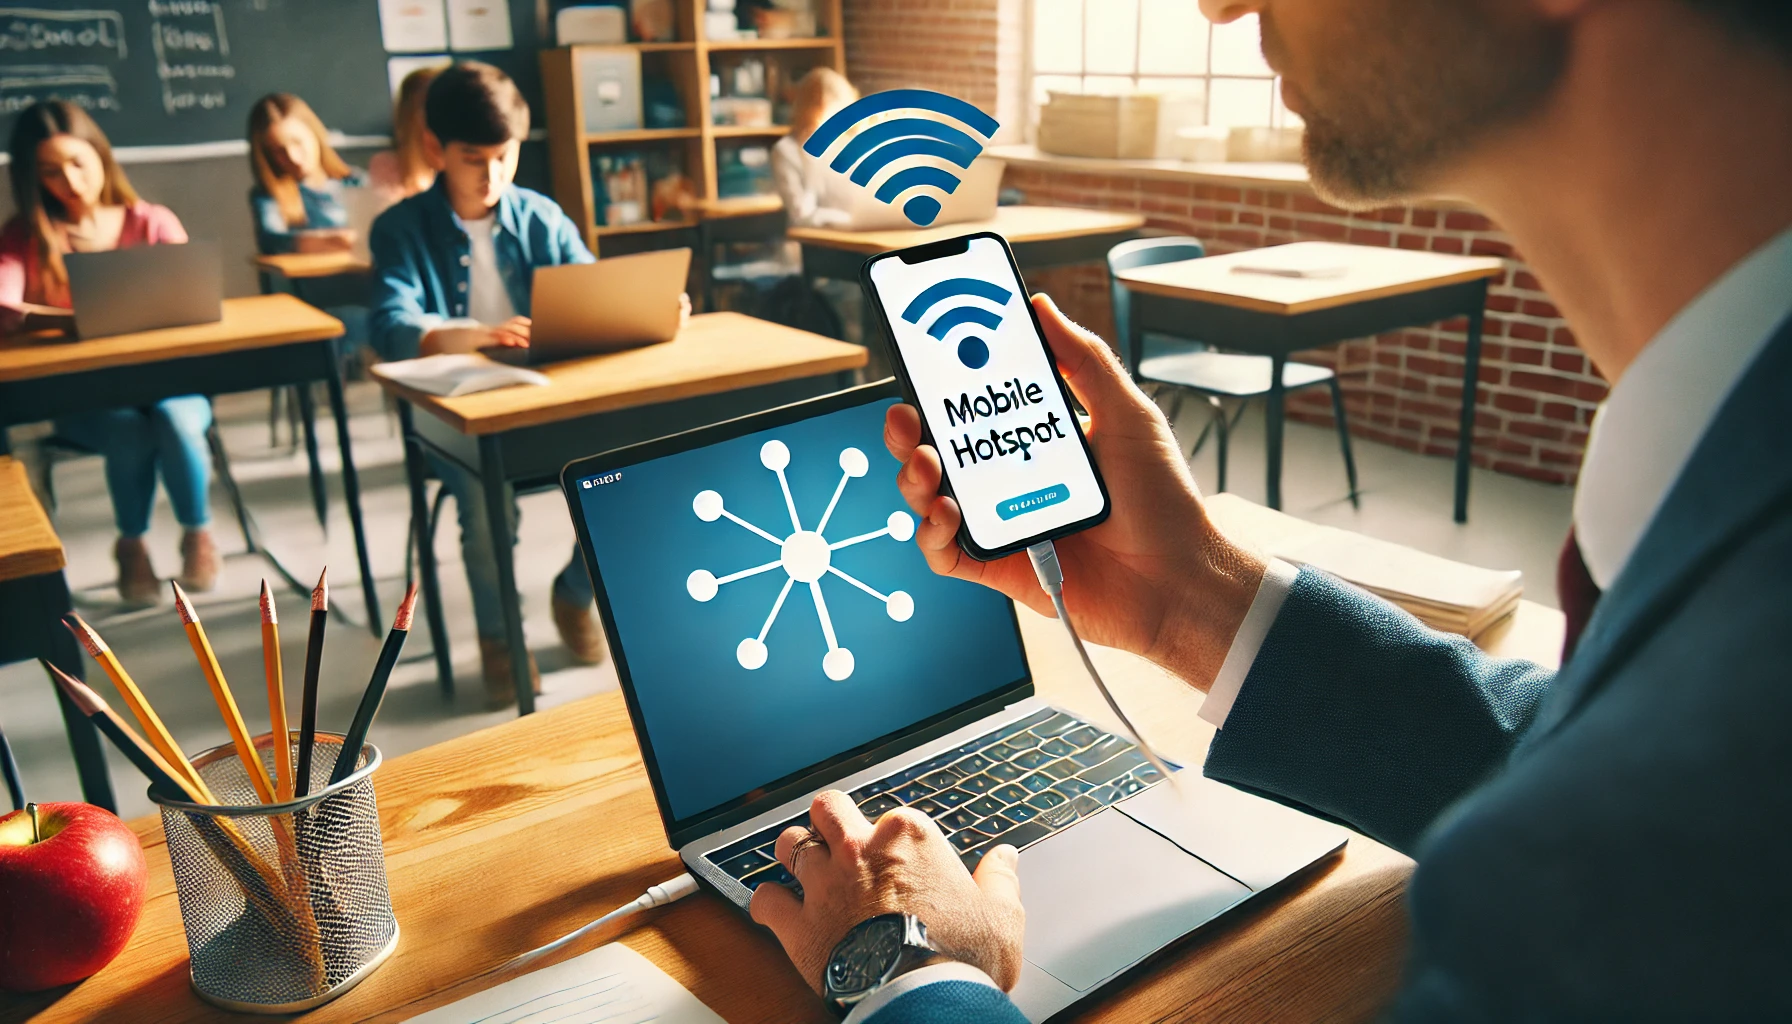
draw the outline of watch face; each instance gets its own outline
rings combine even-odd
[[[905,928],[901,914],[889,914],[870,919],[856,926],[835,949],[827,968],[827,988],[831,994],[845,996],[875,988],[895,966],[902,953]]]

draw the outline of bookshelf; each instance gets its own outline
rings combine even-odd
[[[705,39],[702,27],[705,0],[675,0],[677,21],[676,41],[559,47],[540,52],[553,192],[560,205],[584,231],[588,245],[601,256],[606,238],[612,239],[611,248],[635,251],[652,243],[641,236],[692,229],[703,216],[727,215],[733,208],[758,209],[767,205],[765,197],[719,197],[718,170],[721,151],[733,146],[770,145],[789,132],[786,125],[756,126],[714,125],[709,92],[712,74],[726,75],[744,59],[763,58],[768,68],[767,91],[774,101],[811,67],[827,66],[844,73],[841,0],[815,0],[819,36],[809,39]],[[698,201],[678,219],[617,226],[601,225],[593,179],[593,158],[606,151],[647,152],[658,149],[678,156]],[[582,61],[630,50],[639,57],[643,77],[670,81],[684,110],[686,127],[587,133],[584,100],[580,86]],[[775,86],[769,77],[772,67],[778,68]]]

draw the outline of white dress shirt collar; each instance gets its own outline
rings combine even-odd
[[[1790,228],[1735,266],[1672,319],[1630,365],[1595,416],[1574,501],[1573,520],[1581,553],[1593,581],[1605,590],[1617,579],[1674,483],[1736,383],[1792,310],[1792,232]]]

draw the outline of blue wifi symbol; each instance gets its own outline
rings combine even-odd
[[[1005,308],[1014,294],[997,284],[970,278],[959,278],[939,282],[926,289],[911,302],[902,314],[904,320],[918,326],[934,307],[949,300],[963,296],[980,297]],[[942,312],[927,331],[930,336],[943,342],[952,331],[967,324],[979,326],[993,333],[1003,322],[1003,315],[972,305],[964,304],[951,307]],[[973,335],[963,339],[957,349],[958,358],[963,365],[973,370],[982,368],[989,360],[990,354],[987,342]]]
[[[999,129],[999,122],[962,99],[927,90],[901,89],[873,94],[860,99],[829,118],[804,144],[805,151],[820,159],[847,131],[868,120],[898,109],[922,110],[953,118],[980,135],[981,139],[942,121],[912,116],[880,121],[860,131],[839,152],[829,166],[839,173],[850,173],[850,180],[863,188],[894,162],[922,157],[937,157],[962,168],[968,168]],[[888,177],[874,194],[877,201],[892,205],[905,191],[929,185],[950,196],[961,182],[955,173],[928,163],[904,167]],[[902,205],[903,212],[916,226],[931,226],[941,211],[941,202],[929,194],[915,195]]]

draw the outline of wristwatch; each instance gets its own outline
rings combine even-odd
[[[909,971],[944,957],[928,939],[926,925],[912,914],[891,913],[870,918],[854,927],[834,948],[824,972],[824,998],[837,1014],[844,1017],[857,1004],[875,993],[885,985]]]

